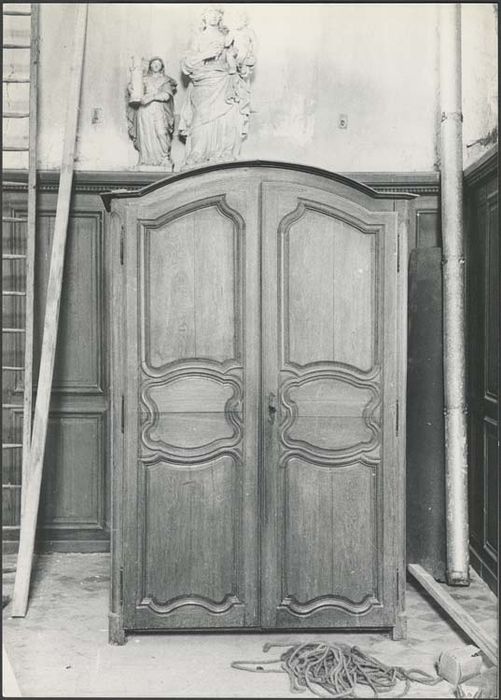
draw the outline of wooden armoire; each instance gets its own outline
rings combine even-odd
[[[102,195],[111,217],[113,350],[112,357],[112,577],[110,640],[122,643],[128,630],[391,628],[395,637],[404,634],[404,547],[407,224],[410,195],[378,193],[348,178],[304,166],[259,161],[222,164],[179,173],[132,193],[120,192]]]

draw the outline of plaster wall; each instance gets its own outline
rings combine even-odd
[[[306,4],[250,3],[244,5],[258,40],[258,60],[252,87],[252,112],[249,138],[243,145],[241,157],[297,161],[339,171],[415,171],[436,169],[439,118],[438,49],[437,3]],[[187,93],[178,64],[193,31],[198,27],[202,4],[170,3],[90,3],[82,90],[76,168],[82,170],[133,170],[138,158],[128,137],[125,115],[125,91],[131,54],[164,57],[168,73],[180,83],[175,105],[178,114]],[[497,122],[497,13],[493,3],[462,3],[463,139],[465,168],[481,156],[495,142]],[[41,3],[41,26],[39,168],[56,169],[60,167],[75,13],[75,4]],[[27,107],[27,86],[4,85],[4,103],[14,110]],[[27,52],[4,52],[4,72],[27,71]],[[23,141],[27,136],[27,120],[12,120],[4,122],[4,137]],[[4,38],[24,39],[29,20],[12,19],[4,25]],[[4,168],[27,166],[27,154],[4,154]],[[182,162],[184,146],[176,135],[172,154],[177,169]],[[347,116],[347,128],[339,128],[340,115]]]
[[[464,159],[465,167],[472,164],[497,142],[498,106],[498,46],[497,13],[494,3],[464,3],[461,8],[462,20],[462,61],[463,135]]]
[[[435,161],[438,87],[436,6],[432,4],[248,4],[245,8],[258,39],[258,60],[253,82],[250,134],[242,149],[241,158],[261,158],[301,162],[338,171],[414,171],[433,170]],[[90,3],[79,127],[77,168],[81,170],[132,170],[138,158],[127,136],[124,93],[131,54],[165,57],[168,74],[179,82],[175,111],[179,113],[186,93],[178,63],[199,20],[203,4],[119,3]],[[76,7],[71,4],[41,3],[40,169],[60,168],[69,69]],[[173,158],[178,167],[183,157],[183,144],[175,137]],[[339,128],[340,115],[347,115],[347,128]]]

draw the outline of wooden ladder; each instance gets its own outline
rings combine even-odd
[[[3,119],[7,127],[4,133],[2,151],[28,154],[28,173],[27,216],[2,216],[2,224],[9,233],[11,250],[2,249],[2,266],[6,265],[9,273],[5,276],[10,280],[24,278],[24,289],[14,289],[11,282],[8,289],[2,288],[2,304],[3,318],[13,318],[14,323],[2,325],[2,335],[7,336],[5,346],[11,352],[14,362],[5,364],[2,357],[2,377],[4,386],[10,386],[9,378],[23,376],[24,394],[23,405],[12,401],[12,393],[6,403],[2,398],[2,410],[8,412],[9,424],[13,427],[12,434],[16,434],[14,427],[16,415],[22,415],[22,441],[13,439],[2,444],[2,457],[15,473],[15,464],[20,462],[13,454],[14,450],[22,454],[21,483],[3,483],[3,488],[21,490],[21,514],[24,502],[22,485],[26,484],[31,432],[33,382],[33,331],[34,275],[36,228],[37,135],[38,58],[39,54],[39,4],[10,4],[12,9],[5,3],[2,8],[4,35],[22,36],[22,40],[4,41],[4,73],[7,64],[6,53],[13,51],[26,58],[29,53],[29,74],[20,75],[14,70],[1,78],[4,84]],[[19,133],[28,138],[16,143],[9,143],[9,124],[20,124]],[[11,85],[28,107],[23,110],[10,109],[13,99],[9,93]],[[23,353],[17,340],[24,338],[24,361],[20,362]],[[12,274],[18,271],[20,263],[24,267],[23,274]],[[24,318],[24,327],[16,325]],[[28,98],[26,99],[26,86],[28,90]],[[19,90],[16,86],[24,86]]]
[[[41,489],[43,465],[47,432],[62,288],[64,262],[75,156],[80,92],[84,58],[88,3],[78,3],[76,7],[76,18],[74,27],[73,55],[70,65],[69,85],[66,92],[67,107],[62,159],[48,282],[39,371],[32,429],[31,424],[32,374],[28,385],[27,374],[25,369],[25,396],[29,392],[29,411],[27,409],[28,399],[25,399],[24,421],[31,429],[23,431],[26,441],[22,490],[20,534],[12,608],[12,617],[24,617],[27,610],[39,504]],[[36,173],[36,150],[30,141],[30,161]],[[28,44],[5,44],[4,48],[28,49]],[[27,328],[7,328],[8,333],[27,333]],[[19,16],[18,6],[13,10],[7,10]],[[31,309],[31,324],[33,327],[33,303]],[[32,17],[36,16],[33,8],[39,6],[32,5]],[[31,214],[35,222],[35,209]],[[34,261],[34,249],[33,245],[32,264]],[[26,301],[29,294],[26,287]],[[33,276],[31,282],[33,295]],[[26,254],[28,261],[28,248]]]

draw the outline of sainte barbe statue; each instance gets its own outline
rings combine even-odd
[[[138,168],[147,170],[152,169],[157,169],[168,172],[172,171],[171,150],[172,139],[174,128],[174,97],[177,87],[177,82],[166,74],[163,60],[158,57],[152,57],[148,63],[148,69],[144,71],[134,58],[130,69],[131,79],[127,89],[127,110],[128,132],[135,148],[139,152]]]

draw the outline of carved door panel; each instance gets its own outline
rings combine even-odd
[[[127,285],[125,349],[128,382],[125,390],[126,488],[124,519],[124,627],[131,629],[228,627],[249,626],[257,624],[257,393],[259,370],[258,345],[244,339],[259,337],[258,274],[257,187],[234,180],[230,193],[214,179],[194,189],[183,184],[170,186],[168,201],[155,199],[128,208],[124,277]]]
[[[264,393],[263,429],[264,439],[263,492],[262,625],[268,627],[356,627],[393,626],[395,622],[397,586],[395,560],[395,532],[398,459],[395,426],[397,389],[396,334],[397,225],[395,212],[373,211],[316,188],[287,183],[263,183],[263,383]]]

